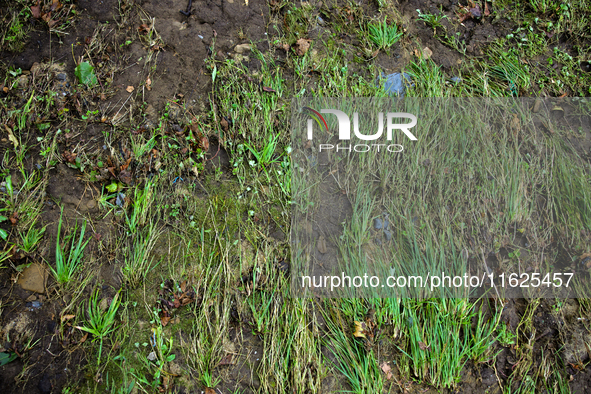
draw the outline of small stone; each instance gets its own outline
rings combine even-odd
[[[45,293],[45,285],[47,278],[48,274],[46,269],[42,265],[38,263],[34,263],[23,271],[17,283],[25,290],[34,292],[39,293]]]
[[[383,228],[383,223],[381,219],[377,218],[376,218],[374,222],[374,227],[377,231],[378,230]]]
[[[399,97],[403,97],[405,93],[406,85],[413,86],[410,74],[406,73],[394,73],[386,76],[382,75],[381,80],[377,82],[383,83],[385,92],[390,96]]]
[[[93,210],[96,206],[97,205],[95,201],[93,200],[91,200],[87,202],[86,207],[89,210]]]
[[[26,299],[25,298],[25,302],[29,302],[36,301],[37,299],[36,295],[33,294],[31,295]]]
[[[251,50],[250,44],[238,44],[240,45],[236,45],[236,46],[234,49],[235,52],[241,54],[247,52]]]
[[[387,241],[390,241],[392,238],[392,233],[388,230],[384,230],[384,234],[386,238]]]
[[[151,361],[155,361],[157,357],[155,352],[153,350],[152,353],[151,351],[147,357],[148,360]]]
[[[298,56],[302,56],[306,54],[309,49],[311,40],[301,38],[296,41],[295,48],[296,53]]]

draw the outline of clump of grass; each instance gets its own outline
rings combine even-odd
[[[66,237],[66,244],[71,243],[69,252],[67,254],[61,244],[60,239],[62,223],[63,209],[62,206],[58,227],[56,243],[56,268],[49,266],[58,283],[63,284],[70,282],[74,274],[81,263],[84,250],[90,240],[90,238],[83,242],[86,226],[86,221],[83,222],[78,239],[76,235],[78,231],[77,223],[74,229],[74,233],[69,237]]]
[[[114,330],[113,324],[114,324],[117,311],[121,304],[119,297],[120,295],[119,291],[112,300],[108,308],[104,312],[101,308],[97,289],[91,296],[88,305],[88,313],[86,325],[76,327],[79,329],[89,333],[95,337],[93,341],[100,340],[99,348],[99,352],[97,360],[97,365],[100,365],[104,338]]]
[[[149,271],[153,268],[153,259],[149,256],[157,240],[161,233],[161,230],[156,229],[156,224],[150,223],[150,225],[141,233],[136,234],[131,247],[127,250],[125,263],[122,269],[125,281],[133,288],[139,284],[146,276]]]
[[[35,227],[36,219],[29,228],[26,233],[20,233],[21,243],[20,247],[22,251],[28,254],[32,253],[36,249],[46,230],[46,226],[39,229]]]
[[[404,33],[398,30],[398,26],[394,24],[390,25],[389,26],[385,18],[383,22],[371,23],[369,24],[368,29],[369,39],[380,49],[386,49],[390,47],[400,40],[403,34]]]

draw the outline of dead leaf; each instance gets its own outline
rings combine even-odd
[[[161,318],[161,322],[162,326],[165,326],[170,322],[171,316],[167,315],[166,316],[162,316]]]
[[[16,149],[19,145],[19,142],[17,138],[14,135],[12,129],[10,129],[5,123],[4,127],[8,134],[8,138],[13,144]]]
[[[132,183],[132,177],[130,171],[126,170],[119,172],[119,178],[124,184],[131,185]]]
[[[19,219],[19,215],[18,211],[16,211],[9,217],[9,221],[10,221],[12,225],[16,225],[17,224]]]
[[[360,338],[366,338],[365,331],[365,323],[356,321],[354,321],[355,329],[353,336]]]
[[[134,91],[134,87],[130,85],[130,87],[129,85],[126,89],[127,92],[132,93]]]
[[[138,29],[140,33],[146,34],[150,31],[150,27],[147,24],[143,24],[139,26]]]
[[[146,80],[146,87],[150,92],[151,88],[151,84],[152,82],[149,76]]]
[[[388,363],[386,362],[385,362],[380,366],[382,370],[386,375],[386,377],[388,380],[392,379],[393,376],[391,370],[392,370]]]
[[[295,48],[296,46],[295,51],[298,56],[302,56],[306,54],[310,47],[310,44],[311,40],[301,38],[296,41]]]
[[[208,387],[206,388],[205,389],[204,394],[217,394],[214,389]]]
[[[75,164],[76,163],[76,159],[77,155],[78,154],[72,153],[69,151],[64,151],[62,155],[67,162],[71,164]]]
[[[79,343],[81,344],[85,342],[87,339],[89,334],[87,331],[84,336],[81,338]]]
[[[484,16],[489,16],[491,13],[489,9],[488,4],[486,1],[485,3]]]
[[[38,19],[41,17],[41,13],[40,0],[38,0],[35,6],[30,7],[31,12],[32,16],[36,19]]]
[[[327,248],[325,239],[321,234],[320,237],[318,239],[317,248],[320,253],[323,254],[327,253]]]
[[[232,365],[234,364],[233,359],[233,354],[229,353],[228,353],[220,360],[219,365]]]
[[[61,322],[63,322],[67,320],[73,319],[76,316],[72,314],[67,314],[69,315],[63,315],[61,318]]]
[[[420,341],[418,342],[420,343],[418,343],[421,350],[426,351],[424,350],[428,350],[430,349],[430,345],[428,346],[424,343]]]
[[[200,138],[199,143],[200,141],[200,145],[204,151],[208,152],[210,145],[207,136],[203,135]]]
[[[51,7],[50,5],[50,10],[53,11],[60,9],[62,6],[62,5],[59,0],[53,0],[52,3]]]
[[[223,118],[222,119],[220,122],[220,124],[223,130],[226,131],[228,130],[229,124],[227,120]]]
[[[268,92],[276,92],[275,90],[269,87],[263,87],[263,89],[262,87],[263,91]]]

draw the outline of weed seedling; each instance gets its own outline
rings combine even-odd
[[[67,238],[66,244],[71,241],[70,251],[67,255],[60,242],[61,229],[62,223],[63,209],[62,207],[58,228],[56,243],[56,268],[49,266],[58,283],[63,284],[68,283],[72,278],[75,272],[81,263],[84,249],[90,240],[90,238],[83,242],[86,226],[86,221],[83,222],[78,240],[76,238],[78,227],[76,224],[73,235]]]
[[[396,43],[402,36],[403,32],[399,31],[397,26],[394,24],[388,25],[386,20],[382,21],[375,24],[369,24],[369,39],[380,49],[386,49],[390,47]]]
[[[86,325],[76,327],[79,329],[87,332],[93,335],[95,341],[98,340],[100,342],[99,347],[99,352],[97,362],[97,366],[100,365],[102,351],[103,341],[106,336],[114,330],[113,325],[115,321],[115,316],[119,307],[122,304],[119,298],[120,294],[119,291],[112,300],[107,310],[103,312],[100,306],[100,302],[98,296],[98,288],[90,298],[88,305],[88,315]]]

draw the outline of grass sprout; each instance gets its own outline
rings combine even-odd
[[[398,26],[394,24],[389,25],[386,20],[382,21],[384,22],[370,23],[368,27],[369,39],[380,49],[386,49],[390,47],[400,40],[403,34],[404,33],[398,30]]]
[[[77,224],[74,228],[74,232],[70,237],[66,237],[66,244],[70,243],[69,253],[62,247],[60,239],[62,223],[63,209],[62,206],[58,227],[56,243],[56,268],[49,266],[58,283],[63,284],[67,283],[71,281],[75,272],[81,264],[84,250],[90,240],[90,238],[86,240],[86,242],[83,241],[86,227],[86,221],[84,221],[81,227],[79,236],[77,237],[78,228]]]
[[[97,361],[97,366],[100,365],[104,338],[114,330],[115,315],[121,304],[120,296],[119,292],[114,296],[108,308],[104,312],[101,308],[98,291],[98,288],[92,295],[88,303],[88,305],[86,325],[76,327],[93,335],[95,341],[98,340],[100,342],[99,347],[99,351]]]

